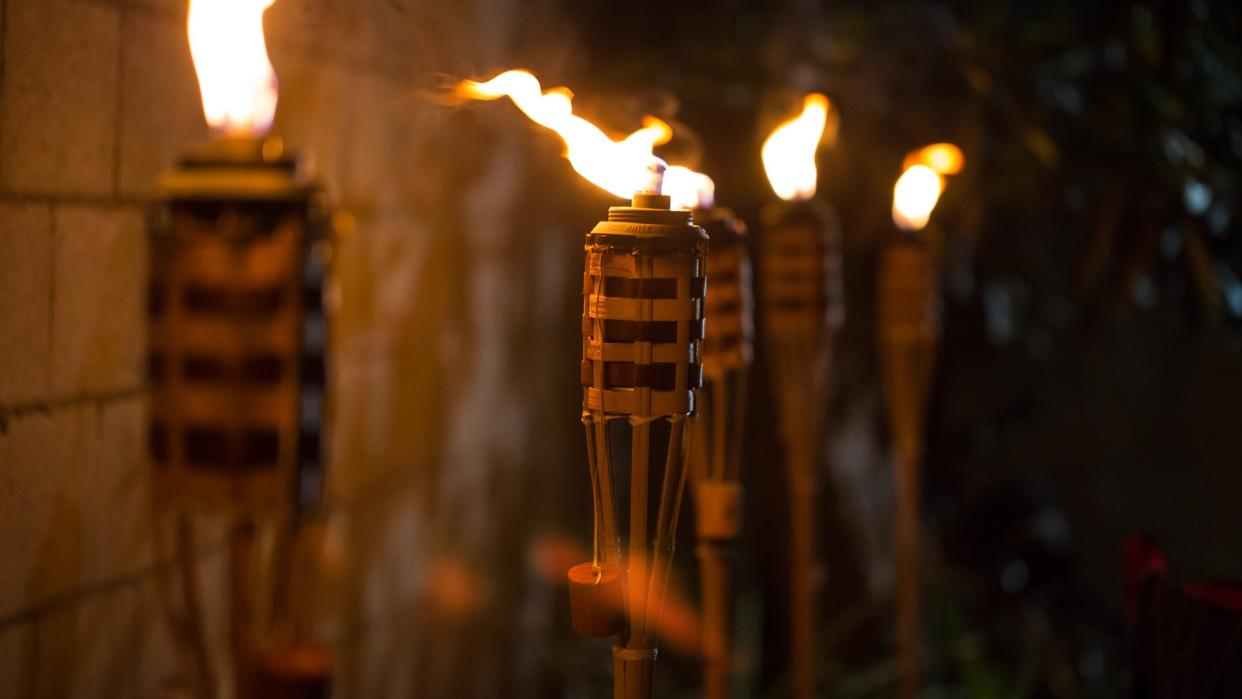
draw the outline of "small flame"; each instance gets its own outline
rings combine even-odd
[[[483,83],[465,79],[456,87],[455,94],[462,99],[491,100],[506,96],[534,122],[556,132],[566,144],[566,157],[577,172],[594,184],[618,197],[628,198],[639,192],[660,190],[655,180],[664,164],[652,152],[655,146],[665,143],[672,137],[671,128],[661,120],[647,116],[642,128],[619,141],[614,141],[592,123],[572,113],[572,94],[567,88],[554,88],[544,92],[537,78],[526,70],[509,70]]]
[[[708,209],[714,206],[715,185],[711,177],[682,166],[669,166],[664,173],[663,194],[670,196],[672,209]]]
[[[895,184],[892,211],[893,219],[897,226],[908,231],[919,231],[926,226],[945,186],[945,175],[958,174],[964,165],[964,156],[958,147],[949,143],[936,143],[910,153],[905,160],[905,170]]]
[[[783,200],[807,200],[815,194],[817,183],[817,171],[815,163],[815,153],[823,135],[828,121],[829,104],[828,97],[813,92],[805,97],[801,114],[777,127],[764,143],[761,153],[765,171],[775,193]]]
[[[263,13],[276,0],[190,0],[187,25],[190,48],[199,82],[205,118],[211,128],[233,135],[256,135],[266,132],[272,122],[277,100],[277,84],[275,74],[267,55],[262,22]]]
[[[941,175],[955,175],[959,173],[964,163],[964,157],[961,150],[956,145],[949,143],[935,143],[911,153],[906,157],[903,167],[908,168],[914,165],[922,165],[927,166]]]
[[[894,192],[892,214],[895,223],[904,230],[916,231],[925,227],[943,189],[944,184],[942,179],[936,171],[925,165],[914,165],[906,169],[895,185]]]

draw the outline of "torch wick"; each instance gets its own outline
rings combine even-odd
[[[654,158],[648,164],[646,168],[646,180],[643,187],[635,194],[647,194],[658,195],[662,194],[666,164],[658,158]]]

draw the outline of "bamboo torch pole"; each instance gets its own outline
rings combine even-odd
[[[939,293],[933,255],[928,245],[916,233],[925,227],[945,185],[944,175],[958,173],[964,161],[960,150],[950,144],[933,144],[908,155],[905,170],[894,188],[893,217],[896,226],[906,231],[881,251],[878,273],[878,342],[894,457],[895,507],[895,595],[898,699],[916,698],[922,682],[922,660],[920,584],[920,464],[923,452],[926,406],[939,336]]]
[[[896,520],[895,524],[896,628],[898,667],[898,698],[911,699],[917,695],[921,674],[920,597],[919,558],[920,543],[919,488],[925,405],[938,334],[936,302],[937,294],[932,261],[927,246],[916,240],[905,240],[891,244],[882,252],[879,274],[879,342],[894,455]]]
[[[773,384],[776,394],[782,442],[786,451],[789,504],[791,683],[793,697],[808,698],[814,695],[814,655],[816,618],[815,581],[819,564],[816,537],[817,472],[824,425],[833,341],[844,317],[838,230],[835,217],[829,208],[805,200],[767,209],[761,242],[762,288],[765,332]]]
[[[724,699],[729,695],[732,647],[731,618],[733,581],[731,569],[736,539],[740,533],[744,490],[740,477],[741,436],[746,410],[746,392],[749,369],[753,356],[753,303],[749,254],[746,246],[745,225],[726,209],[701,206],[694,211],[695,222],[707,231],[712,245],[708,258],[708,292],[705,300],[707,329],[703,347],[705,398],[699,419],[705,433],[696,442],[692,462],[696,511],[697,556],[699,563],[702,617],[701,645],[703,657],[704,695],[708,699]]]
[[[805,95],[801,114],[777,127],[764,143],[761,153],[765,171],[775,193],[784,201],[763,211],[764,227],[761,239],[761,297],[769,365],[778,408],[781,438],[786,452],[790,519],[790,656],[791,697],[809,699],[815,693],[815,583],[818,557],[816,551],[816,478],[825,417],[832,342],[844,316],[841,292],[839,233],[832,210],[813,201],[817,186],[816,151],[826,132],[832,141],[836,130],[829,129],[830,103],[823,94]]]

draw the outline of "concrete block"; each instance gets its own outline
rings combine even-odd
[[[27,414],[11,420],[0,442],[0,527],[6,534],[0,545],[0,618],[32,609],[84,587],[107,583],[149,569],[154,561],[149,470],[145,458],[143,400],[136,397],[99,406],[86,405],[58,410],[49,415]]]
[[[133,650],[139,634],[137,594],[133,585],[123,585],[92,594],[57,607],[36,620],[35,697],[71,697],[76,699],[131,696],[135,677]]]
[[[83,527],[81,538],[84,543],[81,565],[81,579],[90,585],[149,568],[154,563],[154,554],[151,470],[146,453],[146,413],[143,398],[135,397],[115,402],[110,402],[90,411],[92,433],[89,461],[69,465],[71,486]]]
[[[34,644],[34,625],[29,622],[22,622],[0,631],[0,695],[8,697],[28,697],[35,696],[33,682],[35,665]]]
[[[0,527],[5,534],[0,542],[0,618],[27,611],[69,592],[81,582],[87,543],[84,536],[84,524],[71,481],[72,474],[89,467],[92,441],[91,410],[84,408],[61,410],[51,415],[33,414],[10,420],[0,439]]]
[[[190,147],[208,139],[208,130],[203,116],[196,78],[189,50],[184,21],[172,15],[130,11],[124,14],[122,28],[122,65],[119,182],[119,193],[128,196],[150,196],[161,174],[172,166],[178,157]],[[184,8],[186,2],[177,3]]]
[[[82,206],[58,206],[54,211],[54,263],[51,361],[53,394],[76,395],[137,387],[144,381],[146,256],[147,252],[145,221],[138,208],[113,208]]]
[[[119,9],[106,3],[70,2],[66,0],[8,0],[5,7],[4,78],[0,98],[0,188],[13,191],[61,194],[107,194],[113,192],[118,103]]]
[[[0,271],[0,318],[0,395],[0,403],[17,403],[46,397],[48,386],[47,358],[50,344],[52,242],[50,206],[39,204],[6,204],[0,204]]]

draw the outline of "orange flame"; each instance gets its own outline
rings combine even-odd
[[[959,173],[964,163],[964,157],[962,151],[956,145],[949,143],[936,143],[924,147],[907,155],[903,167],[908,168],[915,165],[922,165],[927,166],[941,175],[955,175]]]
[[[812,93],[805,97],[801,114],[783,123],[775,129],[762,146],[761,154],[766,174],[775,193],[783,200],[804,200],[814,196],[817,184],[817,171],[815,161],[815,154],[828,122],[829,100],[824,94]]]
[[[277,84],[275,74],[267,55],[262,22],[263,13],[276,0],[190,0],[187,23],[189,44],[199,83],[205,117],[211,128],[233,135],[258,135],[270,128],[277,101]]]
[[[919,231],[926,226],[945,186],[945,175],[957,174],[964,165],[964,156],[957,146],[947,143],[939,143],[930,145],[909,154],[905,160],[905,170],[894,186],[892,216],[896,226],[909,231]]]
[[[714,207],[715,186],[713,180],[706,175],[682,166],[669,166],[664,173],[663,194],[670,196],[672,209],[705,209]]]
[[[659,191],[658,172],[653,177],[653,168],[664,166],[653,154],[654,147],[668,141],[672,133],[668,125],[658,119],[647,117],[642,128],[619,141],[614,141],[595,125],[572,112],[572,92],[564,88],[554,88],[544,92],[537,78],[526,70],[509,70],[483,83],[465,79],[457,87],[454,94],[461,99],[490,100],[507,97],[534,122],[556,132],[566,144],[566,157],[577,172],[597,186],[619,197],[628,198],[641,191]]]

